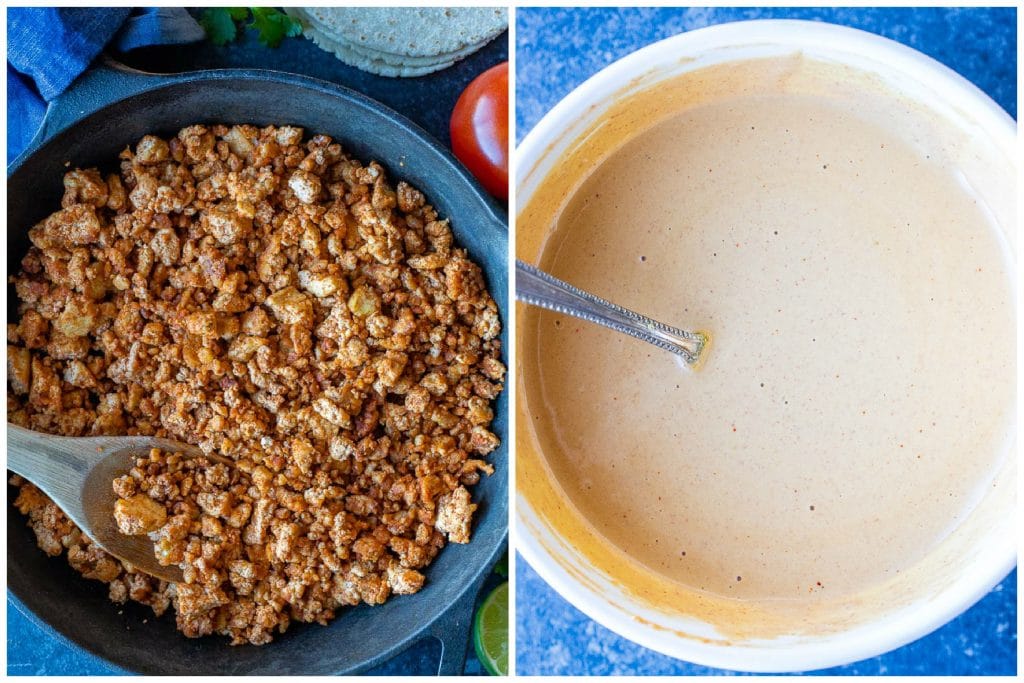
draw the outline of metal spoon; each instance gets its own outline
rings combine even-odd
[[[695,365],[700,360],[702,351],[706,348],[709,337],[706,332],[692,332],[672,327],[607,301],[575,287],[518,259],[516,265],[516,299],[522,302],[592,322],[635,337],[678,355],[689,365]]]
[[[111,437],[61,437],[33,431],[8,423],[7,452],[7,468],[39,487],[93,542],[107,552],[142,572],[170,582],[184,583],[182,571],[178,566],[160,566],[154,554],[153,542],[146,536],[131,536],[120,533],[113,514],[116,496],[111,483],[116,478],[127,473],[134,465],[135,458],[146,455],[154,448],[191,457],[204,456],[199,448],[166,439],[143,436]],[[228,462],[216,456],[205,456],[219,462]]]

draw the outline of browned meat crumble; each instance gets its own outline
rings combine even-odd
[[[500,444],[489,428],[503,380],[498,313],[477,266],[453,243],[452,232],[420,192],[402,181],[393,188],[379,164],[362,165],[326,135],[304,141],[299,127],[190,126],[168,141],[149,135],[122,153],[120,175],[77,169],[65,174],[63,207],[30,230],[31,247],[14,282],[20,301],[19,322],[8,326],[9,421],[32,429],[64,435],[151,434],[183,441],[234,460],[234,467],[154,451],[112,484],[120,499],[115,516],[125,533],[150,533],[159,560],[183,567],[186,583],[170,585],[127,567],[91,543],[37,488],[15,476],[17,503],[47,554],[62,554],[84,576],[109,583],[111,600],[148,604],[159,615],[173,605],[179,629],[188,636],[224,634],[237,643],[265,644],[293,620],[326,623],[342,605],[383,603],[392,594],[415,593],[424,583],[422,572],[446,542],[468,543],[474,506],[468,489],[493,468],[483,458]]]

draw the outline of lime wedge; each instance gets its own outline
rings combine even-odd
[[[508,582],[503,582],[492,591],[483,602],[476,613],[474,620],[473,636],[474,646],[478,657],[485,669],[492,675],[508,676],[508,630],[509,626],[508,597]]]

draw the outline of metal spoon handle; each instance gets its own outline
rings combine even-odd
[[[650,343],[680,356],[689,364],[696,363],[707,341],[705,333],[687,331],[672,327],[622,307],[579,289],[518,259],[516,265],[516,299],[522,302],[599,324]]]

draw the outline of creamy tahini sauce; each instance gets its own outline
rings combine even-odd
[[[660,576],[704,592],[747,598],[787,599],[850,594],[883,581],[917,562],[954,527],[989,481],[1009,429],[1014,392],[1014,308],[1006,255],[988,212],[948,167],[948,150],[888,116],[885,96],[863,106],[813,87],[819,77],[807,77],[805,86],[778,93],[770,82],[686,106],[618,146],[568,193],[540,191],[517,224],[527,240],[542,238],[541,267],[577,286],[671,324],[710,331],[714,339],[705,366],[695,373],[653,346],[570,317],[520,308],[521,356],[531,429],[546,467],[568,500],[607,541]]]

